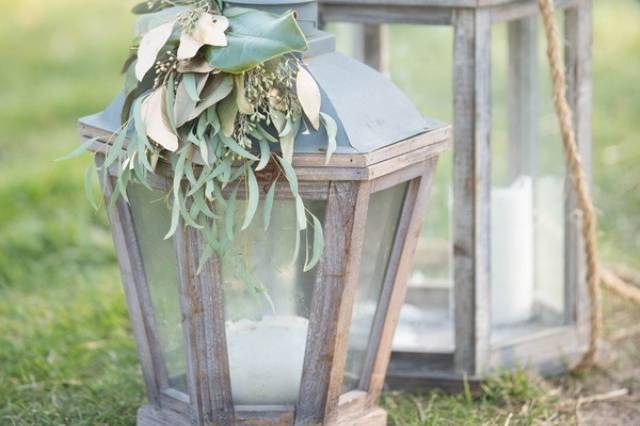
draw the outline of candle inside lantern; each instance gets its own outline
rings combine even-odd
[[[502,188],[493,188],[491,196],[491,283],[492,323],[497,326],[515,323],[528,320],[532,315],[534,296],[534,241],[533,218],[533,196],[532,181],[529,176],[520,176],[510,186]]]
[[[226,328],[231,386],[234,404],[279,404],[296,402],[298,398],[303,365],[308,327],[308,319],[296,316],[266,316],[257,321],[245,319],[227,322]]]

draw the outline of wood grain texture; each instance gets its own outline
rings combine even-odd
[[[361,379],[360,388],[368,390],[369,406],[376,406],[382,389],[391,353],[393,338],[401,310],[406,294],[409,275],[411,271],[413,258],[419,237],[426,204],[430,194],[438,158],[434,157],[423,164],[423,175],[409,183],[397,230],[382,289],[379,305],[373,321],[369,347]]]
[[[301,426],[329,422],[337,416],[336,409],[341,390],[347,351],[347,342],[355,290],[357,284],[369,196],[369,183],[350,183],[332,182],[326,209],[325,230],[325,251],[319,263],[314,290],[309,321],[310,327],[308,334],[299,400],[296,412],[295,424]]]
[[[189,421],[189,419],[177,413],[175,413],[169,410],[161,410],[150,405],[145,405],[138,410],[136,426],[191,426],[194,424]]]
[[[453,194],[454,198],[453,219],[454,284],[455,354],[456,368],[470,375],[476,375],[486,363],[489,354],[490,318],[490,291],[489,282],[490,260],[490,187],[491,65],[491,37],[490,14],[485,10],[463,10],[457,10],[454,33],[454,163]]]
[[[235,425],[250,426],[289,426],[293,425],[295,413],[295,408],[291,406],[247,406],[240,405],[235,407],[236,409]]]
[[[449,140],[451,133],[451,125],[444,123],[431,123],[433,127],[420,134],[367,153],[339,153],[332,156],[330,162],[326,164],[326,157],[325,153],[313,154],[296,154],[293,161],[293,166],[297,169],[320,167],[341,168],[350,168],[357,169],[376,164],[413,151],[419,148],[423,148],[428,145],[435,145],[434,149],[438,150],[440,144]],[[104,153],[110,148],[107,142],[111,134],[107,131],[80,123],[77,127],[83,141],[96,137],[100,139],[89,147],[89,151]],[[161,167],[159,174],[167,174],[170,169]],[[125,141],[125,148],[129,141]]]
[[[187,373],[187,380],[192,406],[192,416],[194,424],[202,425],[215,424],[225,425],[234,423],[234,409],[232,399],[225,331],[223,291],[217,256],[213,256],[205,264],[198,275],[197,270],[204,244],[198,230],[181,225],[176,233],[176,241],[178,248],[179,269],[181,285],[181,300],[188,362]]]

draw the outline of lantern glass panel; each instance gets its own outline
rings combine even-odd
[[[565,322],[564,225],[564,172],[562,146],[553,109],[550,83],[543,54],[544,41],[540,39],[529,44],[531,54],[525,56],[509,47],[510,39],[507,24],[494,25],[493,33],[492,148],[491,236],[491,312],[494,341],[501,341],[555,325],[560,325]]]
[[[304,233],[300,235],[300,244],[296,253],[296,214],[294,201],[279,199],[274,201],[269,229],[264,230],[262,205],[258,208],[253,223],[245,231],[238,231],[230,248],[223,256],[221,268],[225,301],[226,332],[233,399],[236,404],[277,404],[294,403],[298,398],[306,343],[311,301],[317,268],[304,272],[305,252],[312,249],[313,230],[309,227],[307,239]],[[305,201],[305,207],[324,223],[326,201]],[[237,214],[236,223],[242,223],[246,202],[238,200],[236,208]]]
[[[360,380],[370,342],[374,317],[377,311],[382,289],[387,273],[389,261],[393,247],[408,184],[404,183],[372,194],[370,198],[361,260],[358,284],[355,297],[349,338],[348,353],[344,381],[344,391],[352,390],[357,388]]]
[[[413,268],[409,278],[406,302],[402,308],[392,347],[395,351],[449,353],[454,352],[453,297],[452,215],[453,200],[452,195],[453,157],[451,150],[441,154],[433,181],[429,204],[439,207],[428,209],[429,214],[425,216],[414,259]],[[393,80],[427,116],[437,117],[451,123],[453,116],[453,84],[441,84],[451,80],[451,68],[443,65],[453,63],[453,32],[450,27],[417,25],[389,25],[389,35],[391,39],[388,45],[390,73]],[[429,50],[411,50],[402,40],[422,40],[430,46]],[[405,62],[409,55],[419,67],[394,66]],[[429,75],[429,79],[424,79],[424,75]]]
[[[152,191],[140,184],[131,183],[127,191],[138,245],[142,259],[154,315],[155,323],[169,380],[169,386],[186,393],[186,357],[184,336],[182,328],[182,319],[177,268],[177,258],[173,238],[165,240],[164,236],[170,228],[170,213],[165,204],[166,195],[159,191]]]

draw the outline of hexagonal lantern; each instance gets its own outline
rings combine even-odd
[[[434,386],[460,390],[464,381],[477,382],[496,369],[532,367],[544,374],[559,373],[578,360],[587,348],[590,332],[584,261],[575,196],[566,174],[559,132],[554,130],[555,118],[536,0],[319,0],[322,21],[364,24],[364,31],[356,31],[357,54],[373,67],[384,68],[384,23],[424,25],[430,29],[410,30],[415,40],[429,32],[434,40],[452,42],[450,53],[428,42],[409,59],[423,64],[425,76],[447,64],[452,81],[451,90],[454,129],[452,161],[441,162],[441,171],[450,173],[438,177],[433,194],[443,205],[449,199],[449,215],[439,209],[436,221],[427,220],[410,279],[406,305],[401,314],[387,381],[392,387],[425,389]],[[584,165],[589,171],[591,144],[591,0],[561,0],[554,2],[563,15],[569,105],[573,108],[577,140]],[[422,91],[441,94],[441,79],[425,79]]]
[[[110,212],[112,230],[149,402],[138,413],[138,425],[308,425],[313,424],[386,425],[386,413],[377,405],[390,355],[394,328],[404,296],[411,262],[438,155],[448,147],[450,126],[423,119],[403,94],[379,73],[334,51],[332,37],[315,29],[315,2],[278,5],[298,9],[298,17],[313,17],[303,25],[312,47],[304,60],[321,88],[323,109],[338,123],[337,151],[326,165],[323,135],[299,134],[293,160],[305,204],[323,224],[326,246],[317,268],[304,272],[304,241],[299,249],[303,254],[294,259],[295,205],[287,184],[278,182],[270,229],[255,224],[239,234],[225,256],[213,255],[198,272],[199,260],[207,244],[199,232],[181,224],[172,240],[161,239],[170,225],[170,213],[160,201],[170,192],[171,169],[160,162],[149,188],[132,182],[127,189],[129,204],[121,198]],[[99,165],[105,155],[107,137],[119,126],[120,97],[104,112],[79,120],[83,138],[104,137],[92,147]],[[258,175],[261,192],[269,188],[277,171],[267,169]],[[104,198],[110,199],[117,169],[103,183]]]

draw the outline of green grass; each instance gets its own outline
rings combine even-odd
[[[102,109],[120,87],[119,66],[126,56],[133,18],[128,14],[129,4],[103,0],[60,0],[52,1],[26,0],[17,2],[0,1],[0,52],[4,53],[0,74],[0,325],[0,424],[19,425],[108,425],[133,424],[137,407],[144,402],[143,389],[120,281],[104,211],[94,212],[84,197],[83,177],[88,157],[65,162],[52,161],[76,146],[75,118]],[[628,0],[596,2],[594,147],[595,193],[601,219],[601,242],[607,259],[639,265],[640,253],[640,143],[640,84],[640,2]],[[510,416],[511,424],[531,424],[552,414],[556,402],[537,381],[522,373],[498,377],[489,383],[480,396],[411,395],[385,394],[384,405],[391,410],[391,422],[398,425],[503,423]],[[450,36],[447,29],[428,29],[409,26],[392,29],[392,77],[409,93],[425,113],[449,120],[451,91],[449,82]],[[446,199],[446,190],[434,195],[439,202]],[[440,171],[440,179],[445,179],[447,166]],[[427,40],[429,48],[415,47]]]

